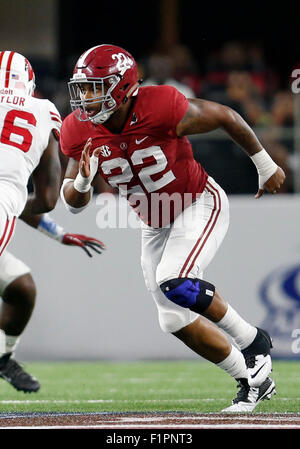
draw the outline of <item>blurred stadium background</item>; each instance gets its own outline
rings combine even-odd
[[[242,314],[254,323],[268,328],[276,343],[274,353],[278,358],[300,358],[300,239],[299,234],[300,206],[300,95],[292,92],[292,73],[300,64],[298,31],[296,7],[291,3],[272,5],[272,10],[261,4],[252,2],[237,9],[228,2],[204,4],[195,13],[195,2],[191,0],[170,0],[118,2],[90,2],[83,5],[66,0],[0,0],[1,25],[0,30],[1,50],[12,49],[26,55],[33,65],[37,79],[37,95],[53,100],[63,117],[70,113],[67,83],[76,60],[84,50],[101,43],[113,43],[128,49],[137,59],[145,84],[173,84],[189,96],[200,97],[229,105],[239,112],[253,128],[276,162],[286,170],[287,179],[278,197],[266,196],[257,202],[253,198],[257,188],[256,170],[244,153],[220,131],[191,137],[196,157],[229,194],[231,205],[231,227],[223,245],[206,275]],[[98,229],[99,205],[96,196],[91,208],[78,216],[67,214],[60,201],[52,215],[70,232],[82,232],[102,239],[109,246],[106,254],[89,260],[77,250],[65,248],[30,229],[20,222],[10,249],[31,267],[38,289],[38,299],[36,309],[19,347],[18,354],[23,360],[116,360],[195,358],[194,354],[169,335],[164,335],[159,329],[155,308],[149,293],[145,289],[139,262],[139,231],[132,229]]]

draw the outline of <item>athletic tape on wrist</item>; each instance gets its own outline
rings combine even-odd
[[[90,177],[87,178],[82,176],[80,172],[78,172],[73,184],[75,190],[76,190],[81,193],[86,193],[90,190],[91,186]]]
[[[259,177],[259,187],[262,188],[264,184],[276,171],[278,167],[278,166],[273,160],[264,148],[262,150],[250,157],[253,162],[256,166]]]
[[[91,186],[91,182],[92,182],[98,170],[99,159],[93,154],[90,158],[90,173],[89,177],[83,177],[79,171],[74,181],[74,187],[78,192],[82,193],[86,193],[90,190]]]

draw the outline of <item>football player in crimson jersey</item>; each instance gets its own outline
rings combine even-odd
[[[61,166],[58,147],[58,141],[61,124],[60,115],[55,106],[49,100],[34,98],[35,78],[33,70],[29,62],[24,56],[12,51],[0,51],[0,253],[0,295],[3,300],[0,313],[0,376],[9,382],[15,389],[27,392],[39,391],[40,383],[29,374],[25,372],[13,356],[21,335],[29,320],[34,307],[36,292],[35,284],[30,273],[30,268],[7,251],[7,247],[12,237],[16,221],[18,217],[31,226],[64,244],[80,247],[91,257],[91,250],[98,252],[104,248],[102,242],[84,235],[67,233],[46,213],[54,208],[58,198],[61,180]],[[28,195],[27,188],[28,179],[32,175],[34,192]]]
[[[238,381],[240,390],[232,405],[223,411],[253,411],[261,400],[270,398],[275,392],[275,384],[269,376],[272,368],[270,353],[271,339],[267,332],[248,323],[223,299],[213,284],[205,280],[204,271],[214,256],[226,233],[228,226],[228,200],[224,191],[194,158],[191,146],[186,136],[223,128],[231,139],[241,146],[257,167],[259,185],[256,198],[260,198],[265,191],[275,193],[284,181],[285,175],[282,169],[276,165],[245,121],[235,111],[224,105],[199,99],[187,99],[171,86],[140,87],[136,61],[124,48],[104,43],[89,49],[78,59],[69,85],[72,113],[64,120],[60,140],[63,153],[70,158],[60,194],[67,208],[76,214],[87,206],[92,196],[92,182],[100,175],[115,189],[127,197],[141,219],[142,237],[142,266],[146,284],[156,303],[162,330],[173,334],[195,352],[217,365]],[[233,338],[235,345],[231,344],[221,330],[225,330]]]

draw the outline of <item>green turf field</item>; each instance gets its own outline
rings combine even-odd
[[[23,365],[25,369],[38,378],[42,385],[41,390],[37,393],[27,394],[16,391],[8,384],[0,378],[0,412],[81,412],[174,411],[197,412],[201,413],[216,412],[229,405],[236,392],[236,382],[217,367],[206,362],[188,361],[158,361],[156,362],[128,362],[124,363],[104,362],[81,362],[27,363]],[[272,376],[276,383],[277,394],[269,401],[263,401],[254,411],[266,413],[300,412],[300,361],[274,361]]]

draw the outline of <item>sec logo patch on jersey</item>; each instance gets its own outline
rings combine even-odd
[[[111,155],[111,151],[109,146],[108,145],[104,145],[100,147],[101,149],[100,154],[104,157],[109,157]]]

